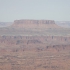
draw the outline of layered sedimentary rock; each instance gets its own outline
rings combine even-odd
[[[13,27],[22,28],[59,28],[59,26],[57,26],[53,20],[15,20],[13,26],[12,24]]]
[[[69,70],[70,68],[70,37],[54,36],[0,36],[0,70],[24,70],[22,69],[27,70]]]
[[[41,37],[41,36],[34,37],[32,36],[30,37],[30,36],[0,36],[0,46],[5,47],[5,48],[9,48],[10,50],[12,48],[14,49],[15,48],[16,49],[16,48],[21,51],[23,49],[25,51],[27,50],[27,51],[33,51],[34,50],[34,51],[45,51],[49,49],[52,49],[52,50],[55,49],[56,51],[59,51],[59,50],[68,50],[69,49],[70,50],[70,45],[69,42],[70,42],[70,37],[60,37],[60,36],[47,36],[47,37],[46,36]],[[20,48],[20,49],[19,49]],[[21,50],[20,49],[21,49]]]

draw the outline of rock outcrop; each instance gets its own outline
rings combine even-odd
[[[46,50],[53,49],[51,50],[55,49],[57,51],[68,50],[66,51],[70,50],[70,43],[69,45],[70,41],[70,37],[54,36],[46,36],[40,37],[42,36],[35,36],[37,37],[33,36],[29,37],[31,36],[0,36],[0,46],[2,46],[0,49],[3,48],[3,47],[8,49],[9,47],[9,50],[14,49],[14,48],[17,49],[21,50],[19,49],[26,51],[26,50],[29,51],[48,51]]]
[[[52,20],[15,20],[13,25],[12,26],[12,27],[23,28],[59,28],[59,26],[55,24],[56,23]]]

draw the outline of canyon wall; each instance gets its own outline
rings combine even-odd
[[[62,50],[60,51],[64,50],[68,50],[66,51],[70,50],[70,43],[69,45],[70,41],[70,37],[64,37],[60,36],[62,37],[58,36],[41,36],[43,37],[39,36],[35,37],[36,36],[32,37],[34,36],[0,36],[0,46],[2,46],[1,49],[4,47],[4,50],[6,50],[10,51],[8,50],[14,51],[12,50],[17,51],[22,51],[20,52],[25,51],[46,51],[50,49],[52,50],[55,49],[57,51],[59,51]],[[6,49],[6,48],[7,48],[8,49]]]

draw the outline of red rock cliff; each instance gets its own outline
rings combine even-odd
[[[59,28],[59,26],[57,26],[53,20],[15,20],[13,26],[12,24],[13,27],[22,28]]]

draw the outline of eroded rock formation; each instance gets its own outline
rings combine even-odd
[[[25,50],[30,51],[48,51],[46,50],[53,49],[51,50],[55,49],[57,51],[62,50],[60,51],[65,50],[69,50],[70,48],[70,43],[69,45],[70,39],[70,37],[54,36],[49,36],[45,37],[47,36],[40,37],[42,36],[35,36],[37,37],[31,36],[32,37],[28,36],[0,36],[0,46],[4,47],[8,49],[13,50],[18,49],[16,50],[22,51],[20,50],[27,51]],[[13,48],[14,49],[12,49],[12,48]]]
[[[13,27],[22,28],[58,28],[60,27],[56,25],[54,21],[55,20],[15,20],[13,26],[12,24]]]

